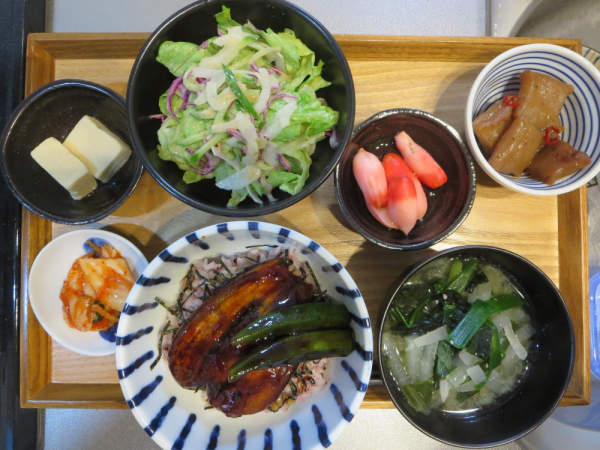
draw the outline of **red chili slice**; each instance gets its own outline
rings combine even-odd
[[[553,145],[557,143],[559,141],[560,135],[561,130],[558,128],[554,126],[550,126],[545,129],[545,132],[544,141],[546,145]]]
[[[503,97],[503,101],[504,105],[509,106],[515,107],[519,105],[519,97],[516,95],[509,95]]]

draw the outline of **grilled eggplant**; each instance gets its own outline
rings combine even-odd
[[[206,388],[210,404],[232,416],[259,412],[275,401],[287,384],[295,366],[257,371],[241,378],[234,383],[227,383],[227,370],[249,350],[249,346],[233,346],[230,339],[251,322],[265,314],[278,308],[304,302],[312,298],[313,288],[290,272],[283,259],[279,258],[253,266],[246,271],[231,279],[219,288],[201,305],[179,329],[169,350],[169,367],[176,381],[185,388]]]

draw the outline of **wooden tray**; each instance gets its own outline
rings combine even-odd
[[[586,188],[558,197],[527,196],[505,189],[478,170],[477,195],[471,214],[459,230],[443,242],[428,250],[406,253],[385,250],[367,242],[350,228],[340,211],[335,198],[332,177],[312,195],[290,208],[259,219],[295,229],[323,245],[347,267],[364,295],[373,321],[377,322],[380,302],[387,289],[407,265],[437,250],[464,244],[487,244],[501,247],[522,255],[543,269],[559,286],[569,306],[576,332],[576,359],[573,377],[561,405],[589,404],[590,386]],[[383,109],[404,107],[430,111],[462,132],[464,107],[470,86],[484,65],[497,55],[514,46],[535,42],[529,39],[473,38],[425,38],[358,36],[337,36],[348,59],[356,87],[356,124]],[[25,407],[125,408],[113,357],[86,357],[70,352],[49,338],[32,313],[26,294],[29,269],[38,252],[53,238],[78,227],[53,224],[23,209],[22,226],[21,343],[21,403]],[[124,96],[130,68],[147,34],[30,34],[27,42],[26,94],[55,79],[82,78],[106,85]],[[140,183],[129,200],[106,220],[87,226],[115,231],[134,242],[150,260],[169,244],[192,231],[228,219],[194,210],[171,196],[145,172]],[[372,385],[367,392],[364,407],[385,408],[393,406],[383,386]],[[574,40],[543,40],[581,52],[581,43]]]

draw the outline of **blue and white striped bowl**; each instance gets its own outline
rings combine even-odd
[[[121,386],[126,400],[138,422],[157,444],[166,449],[237,449],[306,450],[326,447],[338,437],[354,416],[364,397],[370,377],[373,360],[373,341],[371,324],[365,303],[358,288],[347,271],[334,256],[317,243],[297,232],[277,225],[250,221],[240,221],[213,225],[189,234],[175,242],[157,256],[144,271],[131,291],[123,310],[117,332],[116,362]],[[347,357],[331,359],[325,374],[327,385],[319,392],[293,404],[288,410],[275,413],[262,413],[231,419],[215,409],[204,409],[208,405],[194,391],[184,389],[174,380],[165,361],[161,359],[154,369],[150,369],[151,362],[156,358],[159,335],[166,319],[166,312],[154,299],[158,297],[170,302],[176,300],[180,287],[180,280],[186,275],[191,261],[245,251],[246,247],[257,244],[276,245],[300,250],[302,258],[310,263],[323,290],[327,290],[334,302],[345,304],[352,316],[351,326],[355,336],[355,351]]]
[[[516,191],[536,195],[557,195],[566,193],[581,187],[600,172],[600,73],[590,62],[580,55],[563,47],[549,44],[530,44],[514,48],[503,53],[490,62],[482,71],[474,82],[467,100],[465,116],[465,128],[467,141],[473,155],[484,171],[497,182]],[[518,94],[520,86],[520,74],[527,69],[551,75],[566,83],[573,85],[575,89],[573,94],[568,97],[560,114],[560,119],[564,128],[561,138],[575,148],[588,154],[592,160],[590,165],[570,176],[559,180],[551,186],[538,181],[525,174],[520,177],[515,177],[500,173],[493,169],[481,151],[473,131],[472,120],[504,96]]]

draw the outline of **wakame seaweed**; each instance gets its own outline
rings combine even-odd
[[[504,364],[510,344],[503,329],[495,326],[494,317],[507,314],[516,320],[509,320],[515,332],[521,326],[530,326],[531,320],[527,313],[508,314],[511,309],[524,307],[525,300],[510,276],[481,258],[454,258],[427,266],[408,280],[395,296],[388,313],[389,318],[384,327],[384,335],[388,333],[392,336],[385,345],[396,345],[398,352],[385,355],[384,367],[398,366],[392,372],[411,407],[420,413],[429,414],[432,409],[448,409],[454,411],[477,408],[489,403],[506,391],[493,391],[493,389],[511,389],[525,369],[527,361],[521,361],[513,351],[509,364],[513,364],[504,376]],[[529,338],[524,338],[524,347],[529,346]],[[495,292],[493,286],[497,286],[499,290]]]

